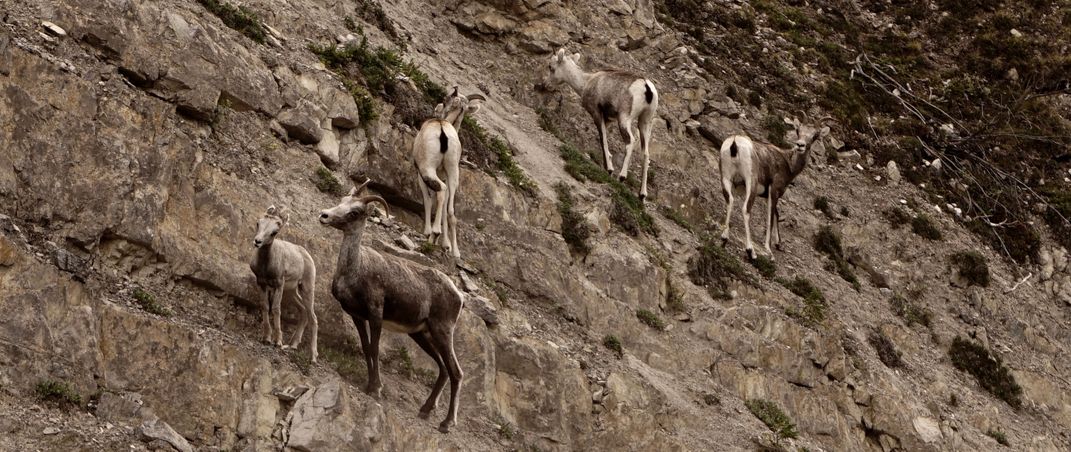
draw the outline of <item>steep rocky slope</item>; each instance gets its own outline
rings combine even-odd
[[[326,2],[240,2],[271,28],[233,29],[207,8],[217,2],[56,1],[0,3],[0,392],[0,449],[393,450],[928,450],[999,449],[998,433],[1019,450],[1059,450],[1071,447],[1070,267],[1067,253],[1043,233],[1037,262],[1014,264],[983,244],[939,198],[886,172],[886,161],[849,152],[850,124],[840,123],[782,202],[785,245],[769,278],[742,262],[738,223],[726,255],[702,246],[724,214],[711,138],[739,131],[780,139],[768,120],[786,113],[816,119],[832,113],[823,106],[770,89],[758,106],[734,101],[727,79],[710,70],[739,62],[711,53],[655,12],[671,2],[620,0],[597,6],[566,1]],[[359,391],[366,380],[353,329],[329,293],[340,236],[316,223],[314,213],[337,202],[331,181],[369,175],[396,215],[370,224],[365,244],[451,273],[471,294],[456,342],[466,375],[458,428],[447,436],[416,416],[434,366],[406,337],[388,337],[385,399],[376,402]],[[572,92],[545,91],[542,78],[549,52],[561,46],[584,53],[588,67],[607,64],[643,72],[657,82],[664,102],[652,145],[653,177],[647,208],[654,227],[642,227],[617,186],[579,179],[564,167],[561,148],[595,149],[594,131]],[[436,91],[419,76],[491,99],[475,118],[489,138],[468,146],[458,203],[463,262],[454,262],[432,247],[410,250],[395,241],[404,235],[419,243],[422,209],[407,155],[415,121],[431,109],[425,95]],[[255,220],[270,203],[292,207],[292,224],[282,235],[310,249],[318,267],[321,364],[257,343],[258,299],[247,264]],[[362,36],[413,63],[376,86],[370,67],[324,55],[337,43],[358,44]],[[965,371],[960,338],[982,346],[1011,370],[981,382]],[[705,2],[716,11],[759,11],[754,40],[771,52],[787,44],[756,4]],[[562,220],[557,201],[567,192],[591,233],[586,254],[561,238],[577,225]],[[831,225],[860,287],[855,289],[813,243]],[[761,399],[780,407],[799,433],[782,439],[751,413]],[[988,263],[988,286],[973,285],[953,263],[952,254],[976,249]],[[943,237],[931,241],[889,220],[895,207],[911,219],[928,217]],[[797,277],[821,290],[821,302],[792,293]],[[982,385],[1013,380],[1022,393],[998,384],[995,396]],[[819,196],[832,206],[826,214],[812,207]],[[226,19],[237,26],[250,16],[232,13]],[[726,279],[698,280],[702,269]]]

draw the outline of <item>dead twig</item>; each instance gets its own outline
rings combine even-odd
[[[1021,285],[1028,280],[1033,276],[1032,272],[1018,282],[1013,286],[1011,288],[1007,289],[1002,293],[1006,293],[1004,294],[1010,293],[1015,290]]]

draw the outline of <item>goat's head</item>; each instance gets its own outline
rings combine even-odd
[[[549,63],[547,76],[542,84],[544,87],[558,86],[567,81],[571,75],[580,70],[580,60],[581,56],[578,52],[571,55],[567,54],[564,48],[560,48],[556,53],[552,55]]]
[[[319,213],[319,220],[321,224],[342,230],[357,222],[363,223],[372,213],[371,204],[377,202],[381,204],[389,217],[389,207],[384,199],[375,195],[366,195],[364,192],[371,179],[367,179],[362,183],[355,186],[341,201],[337,206],[323,210]]]
[[[793,148],[794,152],[803,152],[808,151],[814,142],[828,134],[830,129],[827,125],[820,128],[804,127],[799,120],[795,118],[784,118],[785,122],[793,127],[796,133],[796,139]]]
[[[274,240],[275,236],[280,232],[282,228],[288,224],[289,214],[284,207],[279,209],[272,204],[257,222],[256,227],[256,233],[253,240],[254,247],[258,248],[270,245]]]
[[[479,94],[473,94],[466,96],[460,95],[459,87],[455,85],[453,89],[434,110],[434,116],[452,123],[459,123],[467,115],[472,114],[478,111],[486,100],[485,97]]]

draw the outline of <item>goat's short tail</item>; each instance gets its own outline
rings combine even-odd
[[[654,93],[652,89],[651,85],[649,81],[645,80],[645,99],[647,104],[651,104],[654,97]]]
[[[730,146],[730,156],[735,158],[736,157],[738,153],[738,149],[735,141],[735,137],[733,139]]]
[[[439,142],[440,146],[440,151],[443,155],[448,151],[449,143],[449,136],[445,133],[445,129],[441,127],[440,130]]]

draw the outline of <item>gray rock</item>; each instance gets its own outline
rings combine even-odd
[[[409,251],[416,250],[417,246],[408,236],[404,234],[395,239],[395,243],[404,249]]]
[[[491,302],[486,298],[471,292],[466,298],[465,307],[471,311],[483,320],[487,326],[493,326],[498,324],[499,320],[497,310]]]
[[[891,184],[898,184],[901,180],[901,174],[899,169],[895,161],[891,160],[887,163],[886,168],[887,178]]]
[[[139,427],[139,433],[145,441],[161,440],[167,442],[177,450],[181,452],[193,452],[193,449],[187,440],[180,435],[168,424],[157,418],[144,420]]]
[[[285,110],[279,114],[276,118],[280,125],[285,129],[289,136],[305,144],[318,144],[323,138],[324,132],[320,125],[320,121],[325,115],[323,111],[318,107],[307,101],[301,101],[297,107]]]
[[[47,21],[43,21],[41,25],[47,31],[51,34],[59,37],[63,37],[67,36],[67,32],[61,27],[51,22]]]

